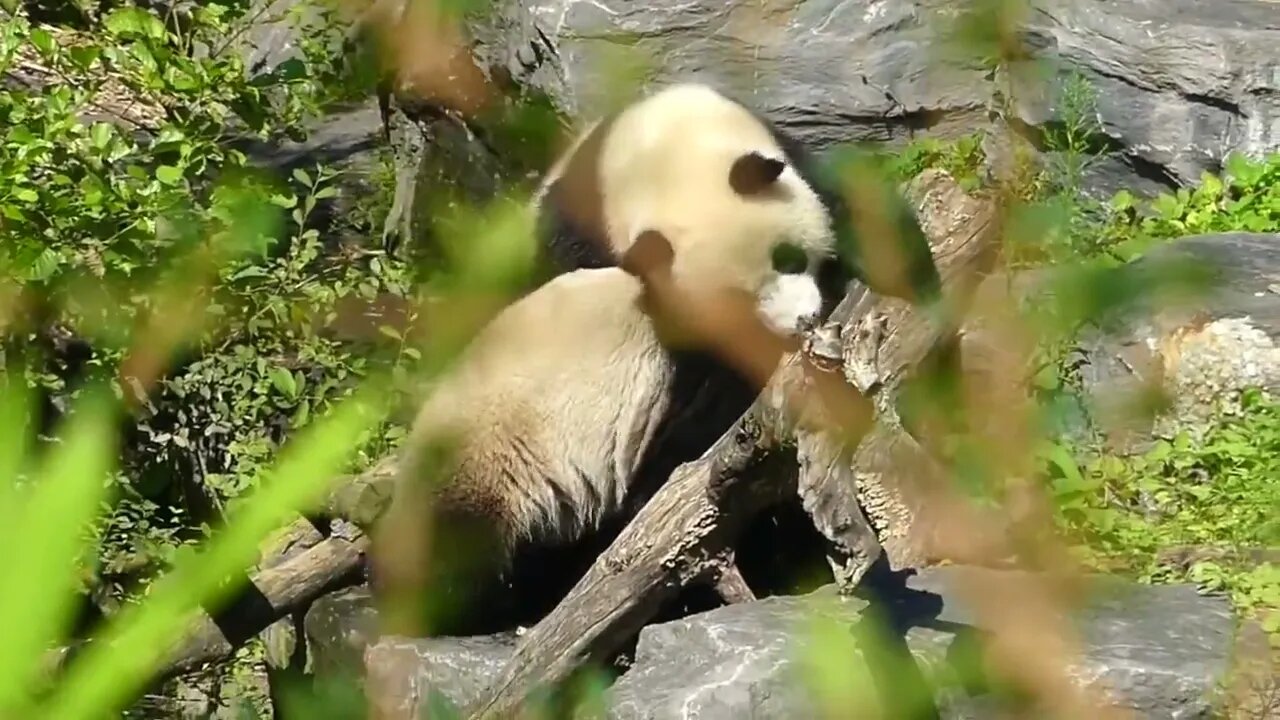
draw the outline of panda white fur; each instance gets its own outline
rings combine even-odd
[[[433,493],[436,546],[432,562],[444,568],[470,549],[481,564],[432,584],[436,595],[477,590],[470,580],[513,569],[517,552],[578,541],[618,516],[634,511],[666,480],[677,465],[701,455],[746,409],[756,394],[750,383],[708,353],[664,347],[640,306],[641,282],[616,265],[634,239],[648,229],[667,237],[675,255],[670,273],[676,282],[695,288],[724,287],[756,293],[765,319],[781,331],[793,330],[802,316],[830,310],[843,294],[849,275],[838,251],[835,213],[844,211],[837,194],[815,188],[802,166],[797,146],[745,107],[705,85],[685,84],[662,90],[591,126],[549,173],[536,200],[544,245],[564,271],[505,309],[474,340],[452,372],[439,383],[419,411],[404,460],[403,482],[421,482],[414,453],[437,437],[457,437],[447,478]],[[431,632],[449,634],[478,629],[435,618]],[[776,272],[780,247],[793,249],[791,273]]]
[[[614,265],[641,230],[655,230],[669,239],[676,253],[675,275],[704,279],[718,276],[703,267],[744,251],[755,255],[741,265],[754,275],[720,280],[760,291],[762,313],[778,331],[793,328],[799,317],[821,312],[823,297],[837,302],[850,275],[837,257],[836,214],[845,212],[837,192],[824,191],[801,148],[752,110],[705,84],[685,83],[662,89],[587,127],[550,170],[535,196],[542,244],[560,271]],[[770,258],[782,240],[803,254],[787,272],[776,273]]]

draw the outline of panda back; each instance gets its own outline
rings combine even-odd
[[[508,515],[522,518],[520,535],[536,536],[545,532],[573,536],[619,506],[647,447],[665,414],[673,375],[670,361],[637,303],[641,290],[639,281],[616,267],[563,274],[505,309],[489,323],[427,398],[415,422],[414,437],[418,442],[431,437],[457,437],[455,483],[471,484],[476,493],[507,498],[512,507]]]

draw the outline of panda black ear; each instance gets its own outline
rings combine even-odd
[[[784,161],[766,157],[755,151],[740,156],[733,164],[729,176],[729,184],[738,195],[753,195],[761,192],[773,184],[785,169],[786,165]]]

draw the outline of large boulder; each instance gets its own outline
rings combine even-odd
[[[1119,448],[1141,449],[1155,435],[1185,430],[1195,436],[1221,415],[1238,412],[1242,393],[1251,388],[1280,393],[1280,234],[1238,232],[1187,236],[1154,249],[1126,268],[1136,274],[1174,268],[1167,261],[1180,260],[1211,270],[1215,277],[1211,287],[1171,303],[1167,296],[1155,295],[1137,305],[1109,327],[1092,329],[1081,338],[1076,366],[1082,386],[1101,427],[1111,432]],[[1124,410],[1152,389],[1164,392],[1173,406],[1154,420]]]
[[[474,66],[514,105],[544,107],[543,124],[554,113],[587,118],[610,108],[635,80],[647,85],[681,79],[709,80],[741,95],[786,129],[818,149],[851,141],[905,141],[922,133],[946,137],[1010,126],[1049,154],[1044,133],[1060,129],[1072,102],[1069,75],[1078,74],[1092,91],[1094,110],[1085,107],[1086,135],[1080,142],[1102,153],[1084,169],[1083,188],[1101,196],[1124,187],[1145,194],[1198,181],[1202,171],[1217,171],[1231,150],[1258,155],[1280,149],[1280,79],[1272,49],[1280,46],[1280,14],[1272,0],[1241,0],[1208,8],[1191,0],[1078,0],[1034,0],[1020,17],[1019,38],[1045,73],[998,67],[948,53],[956,6],[939,1],[829,0],[767,8],[743,0],[635,3],[612,0],[503,0],[467,23]],[[509,114],[464,118],[406,93],[392,106],[392,145],[395,155],[395,204],[384,229],[388,236],[430,246],[434,216],[460,201],[483,202],[546,165],[545,134],[515,141],[484,126]],[[247,53],[256,68],[265,68],[294,52],[291,37],[272,27],[256,30]],[[994,163],[1001,150],[998,143],[987,146]]]
[[[318,675],[359,675],[366,647],[377,639],[377,617],[373,599],[366,585],[342,590],[325,596],[315,601],[305,615],[303,627],[310,669]]]
[[[596,113],[610,101],[615,85],[610,75],[620,38],[634,40],[638,60],[650,64],[647,80],[710,79],[742,93],[785,127],[817,147],[853,140],[902,140],[922,130],[943,134],[981,129],[991,109],[1039,130],[1061,120],[1063,77],[1079,71],[1097,92],[1097,116],[1110,151],[1106,162],[1096,167],[1093,180],[1110,188],[1171,186],[1197,181],[1202,170],[1217,170],[1228,150],[1260,153],[1280,149],[1280,77],[1273,48],[1280,47],[1280,12],[1270,0],[1246,0],[1209,6],[1190,0],[1034,0],[1021,19],[1021,34],[1027,49],[1057,77],[1048,94],[1026,82],[1032,76],[1042,85],[1043,74],[1015,73],[1013,98],[1001,98],[1000,75],[975,61],[960,62],[944,53],[955,4],[928,1],[832,0],[762,9],[756,2],[702,0],[637,4],[611,0],[534,0],[529,9],[556,46],[577,112]]]
[[[401,718],[437,717],[436,709],[442,707],[460,708],[478,700],[489,685],[499,676],[515,649],[515,634],[419,640],[403,638],[386,638],[369,647],[366,653],[366,688],[379,717]],[[422,708],[431,708],[425,716]]]
[[[748,605],[728,607],[643,630],[637,650],[637,665],[613,688],[614,717],[621,719],[681,717],[684,711],[696,708],[701,718],[817,716],[796,643],[797,630],[809,622],[817,598],[779,597]],[[1089,603],[1076,619],[1084,644],[1083,663],[1072,674],[1109,694],[1116,705],[1148,718],[1208,716],[1215,684],[1227,671],[1233,623],[1226,600],[1201,596],[1190,586],[1149,587],[1108,580],[1099,582]],[[1003,571],[952,566],[925,570],[907,581],[911,594],[888,608],[924,678],[938,690],[937,707],[945,718],[989,717],[994,698],[968,695],[961,687],[972,671],[952,659],[968,657],[984,626],[965,606],[957,583],[1002,575]],[[872,678],[872,698],[891,714],[905,684],[900,674],[880,681],[871,667],[850,666]],[[862,621],[864,602],[831,598],[826,609],[851,627]],[[885,663],[885,657],[870,658],[860,646],[861,661]],[[667,658],[681,658],[676,668]]]
[[[1078,71],[1087,79],[1095,94],[1097,117],[1111,150],[1090,178],[1105,190],[1195,184],[1203,171],[1217,172],[1230,150],[1259,155],[1280,150],[1280,72],[1274,49],[1280,45],[1280,10],[1272,0],[1248,0],[1208,5],[1194,0],[1035,0],[1026,30],[1040,57],[1050,60],[1057,73],[1049,94],[1038,96],[1028,88],[1018,94],[1017,118],[1042,129],[1059,117],[1066,73]]]
[[[876,606],[896,630],[873,656],[866,641],[876,624],[865,600],[837,596],[830,586],[808,596],[773,598],[730,606],[645,628],[640,634],[633,665],[606,693],[614,720],[685,718],[772,718],[817,717],[804,653],[818,636],[828,648],[847,651],[838,658],[850,661],[848,672],[865,674],[870,701],[898,711],[910,679],[924,690],[922,696],[948,718],[988,718],[1001,701],[973,671],[971,662],[987,628],[968,610],[958,589],[961,582],[1011,580],[1010,571],[952,566],[926,569],[907,579],[906,587]],[[1072,677],[1105,692],[1115,704],[1145,718],[1207,718],[1215,704],[1215,686],[1228,670],[1234,623],[1226,599],[1201,595],[1191,586],[1146,586],[1100,577],[1074,624],[1083,642],[1083,658]],[[498,678],[515,645],[510,635],[480,638],[416,640],[387,638],[368,647],[365,656],[369,685],[390,717],[414,717],[427,702],[464,705],[477,699],[484,686]],[[906,657],[888,677],[877,672]],[[820,626],[825,636],[804,632]],[[1012,579],[1035,581],[1021,574]]]

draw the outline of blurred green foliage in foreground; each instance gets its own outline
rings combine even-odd
[[[304,123],[334,102],[368,95],[371,74],[336,51],[342,29],[331,12],[305,17],[299,56],[251,79],[233,42],[251,17],[249,3],[196,3],[180,17],[126,4],[102,14],[83,3],[59,26],[34,22],[13,3],[0,3],[0,72],[38,79],[0,88],[0,320],[5,379],[0,400],[0,536],[15,551],[0,571],[0,717],[37,717],[32,702],[60,720],[106,715],[135,699],[191,610],[227,596],[220,579],[252,564],[261,539],[318,498],[335,473],[361,468],[395,446],[404,433],[390,409],[417,381],[423,357],[395,326],[356,340],[331,331],[346,302],[415,297],[408,267],[355,237],[373,238],[389,203],[390,166],[375,181],[381,192],[354,202],[321,234],[316,211],[337,198],[340,175],[325,167],[295,169],[284,178],[252,169],[237,141],[299,136]],[[1266,611],[1270,629],[1280,638],[1280,568],[1216,558],[1176,571],[1155,562],[1161,550],[1175,545],[1236,546],[1277,545],[1279,415],[1275,403],[1250,394],[1240,415],[1223,421],[1198,442],[1174,437],[1135,459],[1100,456],[1091,448],[1051,444],[1043,465],[1060,521],[1092,565],[1158,581],[1187,578],[1229,592],[1242,612]],[[1019,200],[1041,230],[1009,248],[1012,264],[1112,269],[1156,244],[1189,233],[1237,229],[1280,232],[1280,160],[1229,159],[1223,177],[1205,175],[1200,185],[1144,203],[1126,192],[1097,203],[1080,192],[1093,136],[1088,84],[1076,77],[1066,85],[1065,123],[1046,140],[1054,159],[1021,175]],[[465,208],[453,228],[495,241],[456,261],[455,273],[436,280],[451,292],[499,290],[522,273],[503,268],[495,286],[490,251],[506,252],[519,228],[491,208]],[[971,190],[986,187],[982,142],[977,137],[926,139],[884,153],[890,175],[904,180],[929,167],[943,167]],[[48,696],[35,697],[44,649],[83,633],[72,597],[87,592],[111,618]],[[115,380],[157,322],[180,325],[145,402],[123,418],[130,391]],[[1041,388],[1055,399],[1068,390],[1050,347]],[[184,323],[166,315],[177,299],[199,300]],[[343,718],[340,701],[299,698],[300,708],[324,707]],[[446,358],[432,356],[426,369],[438,369]]]

